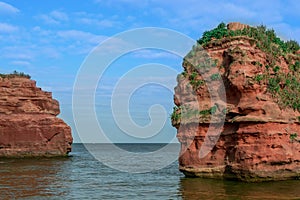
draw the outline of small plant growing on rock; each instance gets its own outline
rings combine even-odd
[[[191,81],[195,80],[196,76],[197,78],[197,74],[198,73],[194,72],[189,76],[191,77],[189,77]]]
[[[15,70],[14,69],[13,73],[7,74],[0,74],[0,77],[3,78],[9,78],[22,77],[30,79],[31,77],[30,75],[26,74],[23,72],[18,72]]]
[[[261,82],[259,81],[263,80],[264,76],[261,74],[257,74],[259,75],[256,75],[254,79],[256,82]]]
[[[295,64],[293,64],[289,66],[290,70],[295,71],[293,72],[298,72],[296,71],[300,70],[300,62],[298,61],[296,61]]]
[[[197,40],[198,44],[205,45],[211,41],[215,39],[221,39],[225,37],[247,36],[256,40],[256,46],[262,50],[266,52],[270,53],[274,56],[277,56],[281,54],[290,53],[294,53],[300,49],[298,42],[293,40],[285,41],[282,40],[278,37],[273,29],[267,29],[266,26],[262,25],[255,27],[249,27],[242,30],[228,30],[225,23],[222,22],[215,28],[209,31],[205,31],[200,39]]]
[[[207,115],[211,114],[215,114],[217,110],[217,106],[215,105],[209,109],[199,111],[199,114],[202,115],[206,116]]]
[[[292,142],[297,141],[298,134],[297,133],[293,133],[291,134],[290,135],[290,139]]]
[[[210,79],[213,81],[220,80],[221,79],[221,75],[218,73],[211,75]]]
[[[180,121],[181,115],[181,113],[177,111],[180,109],[180,108],[176,106],[173,107],[173,111],[171,115],[172,116],[170,116],[172,121],[177,122],[179,119]]]
[[[279,66],[275,66],[273,69],[273,70],[276,74],[280,69],[280,67]]]
[[[205,31],[202,36],[187,57],[195,55],[193,58],[194,63],[194,69],[202,73],[207,73],[212,67],[219,66],[221,67],[223,63],[217,63],[217,60],[210,60],[208,56],[198,49],[198,46],[202,45],[204,49],[209,48],[212,46],[219,45],[223,42],[232,41],[240,38],[241,39],[248,38],[249,42],[254,43],[252,45],[264,52],[266,55],[266,61],[254,60],[250,63],[256,66],[261,72],[257,74],[250,80],[246,77],[246,83],[252,86],[254,82],[265,85],[267,88],[267,92],[271,94],[280,107],[281,109],[290,108],[294,109],[296,111],[300,111],[300,55],[295,53],[300,50],[298,42],[292,40],[284,41],[278,37],[273,29],[268,29],[263,25],[254,27],[246,26],[241,30],[230,30],[225,23],[220,23],[217,27],[209,31]],[[197,82],[197,77],[194,78],[191,69],[188,73],[190,82],[194,89],[195,89],[204,83],[201,82]],[[235,48],[227,52],[237,56],[243,55],[243,51],[239,48]],[[211,81],[217,81],[226,76],[219,74],[213,74],[209,77]],[[288,73],[280,63],[284,59],[289,66],[289,71]],[[196,57],[202,58],[197,60]]]

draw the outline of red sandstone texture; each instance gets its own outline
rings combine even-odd
[[[0,157],[20,157],[43,156],[63,156],[68,154],[71,150],[72,139],[71,128],[62,120],[56,117],[60,113],[58,100],[52,99],[52,93],[42,91],[41,88],[36,87],[36,82],[24,77],[15,77],[5,78],[0,78],[0,151]]]
[[[228,29],[231,30],[242,30],[242,29],[250,27],[249,25],[244,24],[237,22],[231,22],[233,23],[229,23],[227,26]]]
[[[225,38],[211,42],[204,48],[212,60],[216,62],[216,67],[219,71],[225,86],[226,98],[225,108],[220,109],[222,102],[212,104],[207,85],[215,91],[220,90],[220,85],[211,81],[191,91],[190,83],[191,78],[178,77],[178,84],[175,89],[174,102],[180,108],[174,113],[181,114],[181,118],[173,118],[172,122],[178,132],[177,137],[182,146],[179,161],[179,168],[185,175],[209,178],[229,178],[245,181],[283,180],[300,178],[300,113],[296,110],[280,107],[274,96],[267,91],[267,85],[254,80],[258,74],[264,74],[266,70],[264,66],[269,64],[268,55],[257,47],[252,39],[241,36],[229,39]],[[215,144],[213,134],[210,139],[213,148],[205,157],[200,158],[199,154],[209,127],[213,130],[218,130],[220,118],[207,115],[190,114],[187,118],[182,117],[184,104],[191,110],[195,109],[199,111],[208,109],[215,105],[217,115],[225,111],[226,116],[224,125],[221,129],[221,133]],[[276,62],[283,72],[289,73],[287,61],[283,58],[279,58]],[[191,76],[194,68],[190,61],[182,63],[186,73],[185,77]],[[206,73],[211,75],[216,72],[207,70],[192,80],[202,80]],[[238,29],[247,25],[233,24],[227,28]]]

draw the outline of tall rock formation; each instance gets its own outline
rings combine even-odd
[[[175,89],[174,101],[176,105],[172,117],[172,123],[177,129],[177,136],[181,146],[181,152],[179,160],[180,169],[185,175],[210,178],[227,178],[245,181],[257,181],[295,179],[300,178],[300,69],[299,45],[293,41],[283,42],[275,34],[273,30],[267,30],[264,26],[254,27],[237,23],[226,25],[222,23],[214,30],[205,32],[203,36],[184,59],[183,64],[184,72],[177,77],[178,84]]]
[[[0,157],[21,157],[44,156],[62,156],[66,155],[71,151],[72,137],[70,127],[62,120],[56,117],[60,113],[58,101],[54,100],[51,93],[42,91],[41,88],[36,87],[36,82],[25,76],[15,75],[2,75],[0,79]]]

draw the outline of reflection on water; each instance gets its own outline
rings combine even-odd
[[[0,193],[2,198],[9,199],[14,199],[22,197],[22,198],[35,196],[42,197],[50,197],[54,195],[59,195],[59,188],[64,186],[64,181],[57,174],[61,171],[64,166],[63,163],[69,158],[58,158],[52,159],[43,158],[39,159],[5,159],[0,161]],[[57,187],[54,194],[53,187]],[[56,165],[59,161],[62,165]]]
[[[300,180],[288,181],[271,182],[255,183],[244,183],[232,181],[224,181],[207,179],[193,178],[182,178],[180,181],[180,189],[181,195],[183,199],[193,200],[204,199],[237,199],[249,200],[256,199],[267,199],[271,200],[282,199],[300,199]]]
[[[72,157],[62,158],[18,159],[0,159],[0,200],[7,199],[102,199],[174,199],[181,199],[178,195],[178,190],[179,180],[182,175],[178,170],[178,165],[176,162],[160,170],[148,173],[134,174],[121,172],[108,167],[95,159],[89,153],[82,144],[73,144]],[[130,147],[124,147],[124,149],[134,149],[138,152],[142,152],[146,149],[155,149],[157,145],[148,144],[144,145],[140,145],[130,144]],[[110,147],[108,150],[107,145],[99,145],[99,151],[105,151],[108,155],[115,154]],[[126,162],[122,165],[133,165],[130,162]]]
[[[73,147],[72,157],[63,158],[17,159],[0,159],[0,200],[13,199],[119,199],[142,200],[151,199],[185,199],[189,200],[204,199],[247,199],[300,199],[300,181],[266,182],[268,183],[242,183],[230,181],[226,181],[192,178],[184,178],[183,174],[178,171],[178,165],[177,161],[162,169],[148,173],[142,173],[138,174],[126,173],[115,170],[104,165],[92,157],[82,144],[75,144]],[[156,149],[157,145],[148,144],[142,145],[130,144],[130,146],[124,146],[124,149],[133,150],[137,152],[143,152],[150,149]],[[100,145],[99,150],[106,152],[109,156],[115,153],[105,145]],[[130,166],[133,164],[128,161],[122,164]]]

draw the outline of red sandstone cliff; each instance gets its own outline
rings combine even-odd
[[[41,88],[36,87],[36,83],[28,78],[17,76],[11,76],[13,77],[6,78],[0,77],[0,157],[13,157],[48,156],[61,156],[66,155],[71,151],[72,137],[70,127],[62,120],[56,117],[60,113],[58,101],[54,100],[51,93],[42,91]]]
[[[179,160],[180,170],[188,176],[194,176],[212,178],[231,178],[246,181],[279,180],[300,178],[300,111],[299,80],[300,70],[295,67],[300,59],[297,54],[289,53],[275,57],[272,53],[266,52],[260,48],[256,39],[244,36],[232,36],[219,39],[214,38],[204,45],[204,49],[199,45],[195,47],[184,60],[183,64],[184,72],[178,76],[178,84],[175,89],[174,101],[176,106],[172,115],[172,124],[176,127],[178,132],[177,137],[181,144],[181,152]],[[238,30],[250,27],[236,23],[227,25],[228,30]],[[201,158],[200,150],[205,141],[207,146],[212,146],[211,151]],[[225,95],[225,99],[220,98],[212,103],[214,95]],[[205,138],[209,128],[213,131],[209,138]],[[221,123],[224,112],[224,125]],[[290,86],[292,81],[294,85]]]

